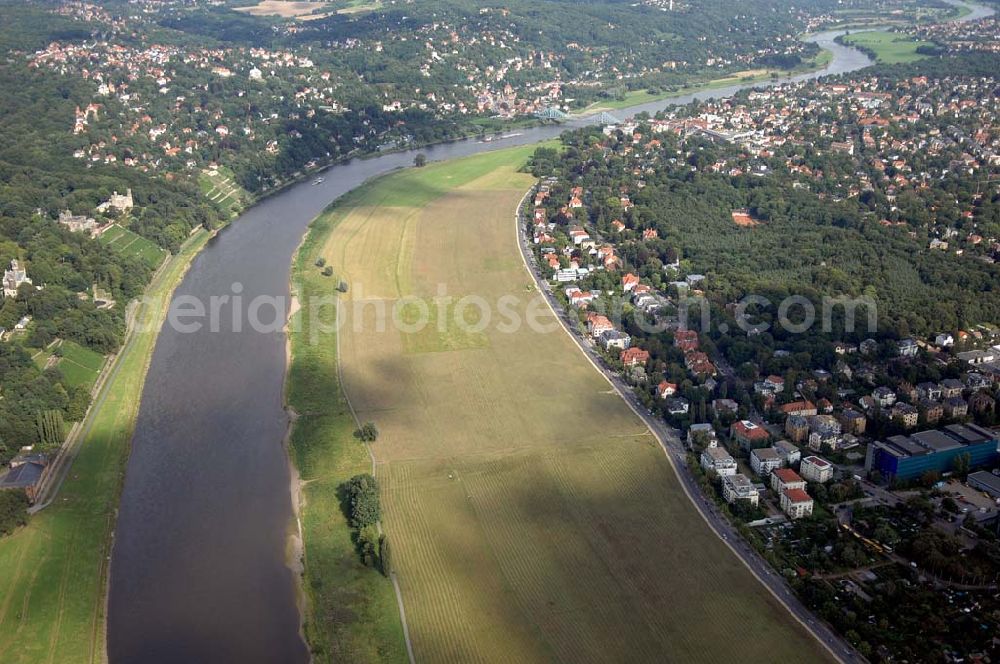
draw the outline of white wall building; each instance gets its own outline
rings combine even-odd
[[[832,479],[833,473],[833,466],[827,461],[817,456],[810,456],[802,459],[800,466],[799,474],[806,480],[812,482],[824,483]]]

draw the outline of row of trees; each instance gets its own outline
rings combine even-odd
[[[381,533],[378,525],[381,513],[378,484],[372,475],[367,473],[354,476],[341,487],[342,503],[349,524],[355,531],[355,542],[362,560],[366,566],[374,567],[387,576],[391,570],[391,557],[388,542],[385,535]]]

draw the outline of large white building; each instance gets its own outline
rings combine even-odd
[[[809,456],[802,459],[799,472],[802,477],[806,480],[812,482],[824,483],[832,479],[833,473],[833,466],[827,461],[817,456]]]
[[[714,470],[719,476],[726,476],[736,474],[737,466],[735,459],[723,448],[719,447],[708,447],[702,453],[700,459],[701,466],[706,470]]]
[[[770,447],[752,449],[750,456],[751,466],[755,473],[762,477],[766,476],[772,471],[782,466],[782,459],[775,448]]]
[[[790,489],[785,489],[781,494],[781,508],[792,520],[810,516],[813,510],[813,500],[803,489],[795,488]]]
[[[771,488],[780,495],[786,489],[806,489],[806,482],[800,475],[790,468],[781,468],[772,472],[771,477]]]
[[[757,506],[759,499],[759,494],[757,489],[749,479],[744,474],[732,474],[723,477],[723,494],[726,501],[731,504],[739,500],[746,500],[752,505]]]

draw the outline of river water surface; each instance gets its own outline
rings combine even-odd
[[[282,443],[288,423],[281,401],[286,359],[284,333],[233,329],[230,305],[220,307],[220,330],[184,333],[166,324],[158,339],[144,389],[117,521],[110,575],[108,644],[111,663],[238,662],[305,662],[309,655],[302,639],[293,574],[286,563],[286,546],[293,519],[289,466]],[[300,183],[258,203],[215,237],[195,260],[175,293],[172,308],[182,307],[182,296],[193,296],[207,303],[212,296],[239,295],[247,302],[259,295],[288,297],[289,263],[310,221],[337,198],[371,178],[413,163],[414,151],[356,160],[326,169],[323,184]],[[562,125],[528,129],[518,136],[488,143],[469,140],[422,149],[430,160],[442,160],[557,137],[564,129],[594,121],[578,118]],[[824,33],[811,38],[835,55],[826,70],[782,80],[800,80],[856,70],[871,63],[861,52],[832,43],[837,33]],[[619,117],[703,98],[727,96],[748,85],[737,85],[697,94],[685,95],[614,112]]]

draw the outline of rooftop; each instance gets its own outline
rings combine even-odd
[[[817,456],[808,456],[801,461],[804,463],[809,463],[816,466],[820,468],[825,468],[830,467],[831,464],[827,461]]]
[[[890,437],[880,445],[885,451],[900,458],[920,456],[948,451],[970,445],[976,445],[996,439],[996,436],[987,430],[974,424],[952,424],[939,429],[923,431],[909,435],[898,435]]]
[[[812,499],[804,489],[794,489],[785,489],[783,492],[786,497],[793,502],[797,503],[804,502],[811,502]]]
[[[773,471],[773,474],[783,483],[802,482],[804,481],[798,473],[789,468],[780,468]]]

